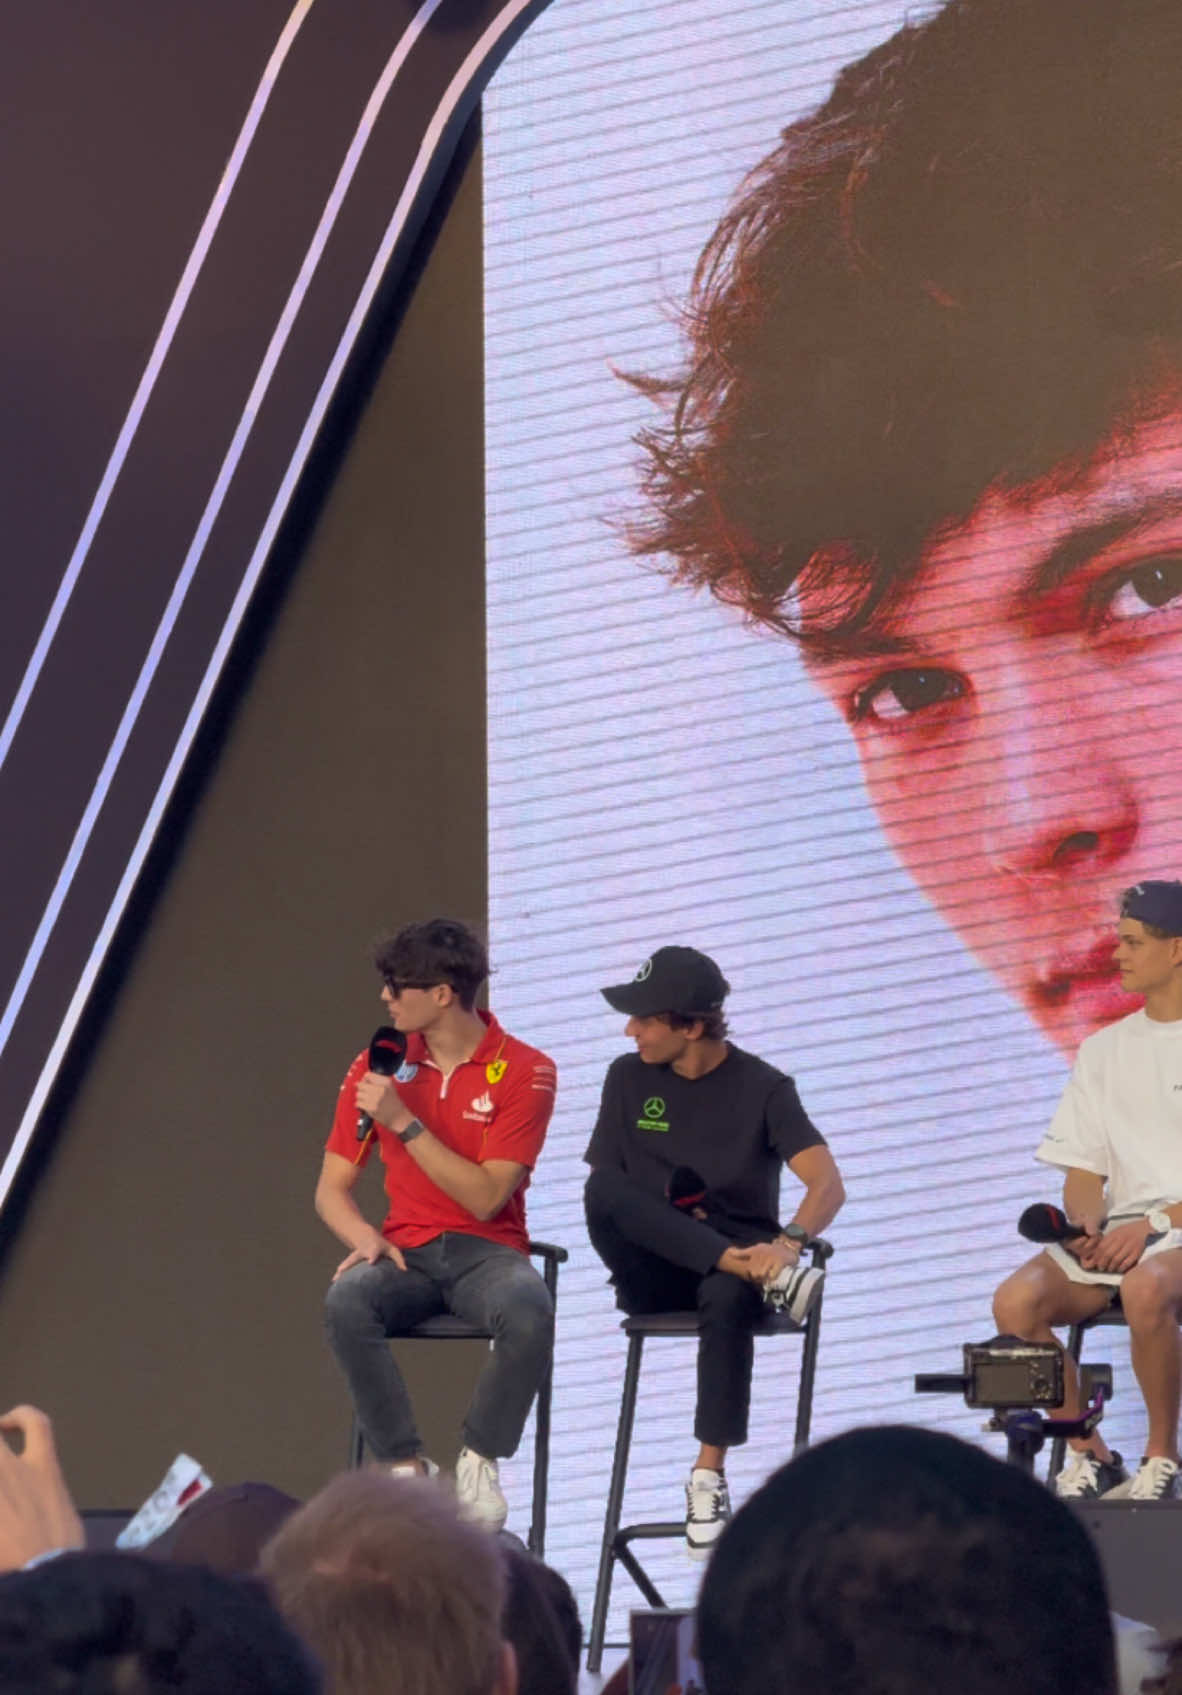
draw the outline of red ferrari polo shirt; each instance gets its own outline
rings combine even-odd
[[[548,1056],[507,1034],[491,1014],[479,1012],[488,1029],[474,1054],[446,1078],[432,1060],[421,1033],[410,1034],[405,1062],[393,1080],[400,1099],[439,1140],[469,1161],[511,1160],[532,1170],[541,1149],[556,1097],[556,1067]],[[482,1221],[438,1187],[421,1169],[394,1133],[378,1124],[358,1163],[366,1164],[376,1141],[384,1164],[389,1209],[381,1233],[401,1248],[418,1246],[449,1230],[482,1237],[526,1252],[525,1195],[528,1175],[496,1216]],[[368,1048],[354,1059],[341,1086],[327,1149],[353,1162],[358,1160],[356,1085],[368,1068]]]

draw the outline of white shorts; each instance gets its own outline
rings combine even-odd
[[[1044,1251],[1064,1272],[1070,1281],[1077,1283],[1108,1286],[1115,1290],[1126,1274],[1088,1270],[1061,1244],[1056,1242],[1044,1245]],[[1158,1253],[1182,1248],[1182,1228],[1175,1228],[1147,1244],[1138,1263]],[[1144,1216],[1141,1212],[1133,1215],[1115,1216],[1107,1221],[1104,1233],[1120,1225]]]

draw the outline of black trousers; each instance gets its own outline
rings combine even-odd
[[[699,1319],[695,1437],[701,1444],[734,1447],[747,1441],[753,1354],[752,1328],[765,1309],[760,1288],[734,1275],[714,1269],[719,1256],[736,1243],[713,1227],[676,1210],[666,1199],[648,1193],[615,1168],[593,1170],[585,1186],[585,1209],[590,1240],[611,1274],[618,1306],[628,1314],[697,1310]]]

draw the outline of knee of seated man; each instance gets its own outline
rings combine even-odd
[[[1121,1307],[1131,1330],[1135,1330],[1142,1325],[1155,1323],[1166,1317],[1175,1320],[1178,1314],[1179,1296],[1172,1279],[1161,1266],[1156,1265],[1152,1258],[1133,1267],[1122,1279],[1120,1287]]]
[[[370,1302],[366,1287],[365,1273],[373,1269],[367,1265],[357,1265],[329,1284],[325,1293],[324,1304],[325,1321],[330,1329],[346,1329],[369,1314]]]
[[[757,1286],[733,1274],[717,1271],[704,1277],[698,1289],[698,1307],[700,1316],[724,1323],[750,1324],[763,1307],[762,1292]]]
[[[1006,1279],[997,1289],[993,1298],[993,1314],[1000,1333],[1020,1336],[1032,1328],[1048,1321],[1053,1303],[1042,1279],[1027,1266]]]
[[[528,1280],[523,1279],[513,1287],[506,1300],[503,1313],[503,1326],[519,1337],[538,1342],[552,1343],[555,1323],[553,1304],[545,1284],[539,1277],[531,1276]]]

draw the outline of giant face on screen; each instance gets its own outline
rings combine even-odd
[[[1092,1029],[1131,1009],[1111,962],[1112,906],[1123,881],[1176,873],[1182,853],[1168,725],[1178,718],[1182,576],[1182,345],[1178,289],[1177,101],[1158,65],[1180,42],[1178,12],[1156,0],[1127,9],[953,0],[927,22],[907,27],[843,72],[820,110],[796,121],[750,177],[703,252],[686,314],[690,358],[666,388],[673,421],[644,435],[655,521],[640,528],[642,547],[666,551],[677,571],[803,645],[811,673],[852,725],[874,807],[906,867],[987,967],[1068,1052]]]
[[[1182,193],[1182,115],[1170,75],[1182,49],[1182,16],[1171,0],[949,0],[946,6],[863,0],[593,6],[555,0],[497,79],[486,106],[491,901],[498,1009],[559,1058],[563,1102],[530,1204],[535,1228],[578,1237],[578,1168],[604,1065],[625,1043],[594,993],[665,941],[709,950],[731,980],[734,1038],[791,1071],[849,1180],[829,1289],[815,1432],[900,1413],[978,1433],[962,1409],[914,1402],[909,1375],[990,1331],[989,1291],[1023,1253],[1013,1231],[1017,1206],[1056,1187],[1030,1158],[1080,1039],[1133,1007],[1112,965],[1117,898],[1130,882],[1182,872]],[[589,1263],[586,1301],[611,1305]]]

